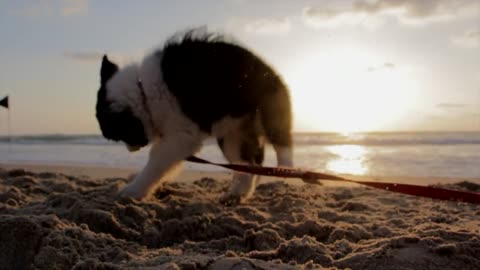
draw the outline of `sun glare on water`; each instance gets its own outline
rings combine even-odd
[[[336,173],[345,174],[360,175],[364,175],[368,173],[368,168],[365,162],[365,157],[367,150],[363,146],[355,145],[334,145],[326,148],[329,152],[334,154],[338,157],[331,159],[327,164],[327,169]]]
[[[405,71],[389,62],[382,56],[348,48],[326,53],[320,53],[304,59],[285,77],[292,90],[292,97],[295,113],[302,123],[315,131],[334,131],[342,133],[365,131],[378,131],[389,127],[396,121],[402,118],[415,101],[416,85],[415,80],[409,77]]]

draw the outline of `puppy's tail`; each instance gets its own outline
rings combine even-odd
[[[278,166],[293,167],[293,152],[292,145],[293,147],[292,130],[292,115],[291,102],[288,90],[283,84],[280,84],[273,93],[266,98],[262,103],[259,109],[260,111],[260,120],[266,136],[268,140],[274,147],[277,157],[277,162]]]

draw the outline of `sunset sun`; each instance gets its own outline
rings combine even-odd
[[[409,77],[408,71],[385,60],[381,55],[377,55],[371,52],[357,50],[352,48],[347,48],[324,53],[320,53],[312,57],[305,58],[287,78],[288,82],[294,93],[293,100],[296,113],[304,115],[304,124],[315,130],[327,130],[339,132],[352,132],[377,130],[386,128],[391,123],[399,119],[415,102],[416,90],[418,86],[414,78]]]

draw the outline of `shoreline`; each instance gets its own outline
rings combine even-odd
[[[124,167],[118,167],[99,165],[74,164],[70,165],[62,164],[52,164],[12,162],[10,163],[0,162],[0,168],[8,170],[17,169],[21,169],[35,173],[52,172],[75,176],[87,176],[91,178],[106,178],[115,177],[126,178],[138,171],[142,168]],[[336,175],[349,179],[359,181],[371,181],[388,182],[421,185],[450,184],[466,181],[474,183],[480,184],[480,178],[475,178],[465,177],[461,178],[443,177],[385,176],[363,175],[352,175],[338,174]],[[189,169],[184,165],[181,171],[174,182],[191,182],[206,177],[218,179],[230,179],[233,171],[223,171],[193,170]],[[327,186],[352,186],[357,184],[345,183],[325,180],[321,182]],[[278,180],[283,178],[261,176],[261,182],[269,182]],[[289,184],[304,184],[300,179],[286,179]]]
[[[0,163],[0,168],[7,170],[21,169],[36,173],[51,172],[74,176],[87,176],[91,178],[111,178],[115,177],[126,178],[140,169],[135,168],[120,167],[85,165],[42,164],[38,163]],[[229,172],[199,171],[195,171],[183,170],[177,177],[179,182],[192,182],[201,178],[205,177],[222,178],[229,177]]]

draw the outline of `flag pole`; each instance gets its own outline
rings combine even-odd
[[[9,156],[11,156],[11,121],[10,108],[9,95],[7,95],[2,99],[0,101],[0,107],[5,107],[7,110],[7,126],[8,140]]]
[[[11,110],[10,105],[9,103],[9,107],[7,111],[8,111],[8,129],[9,145],[9,156],[11,159],[11,146],[12,142],[11,131]]]

